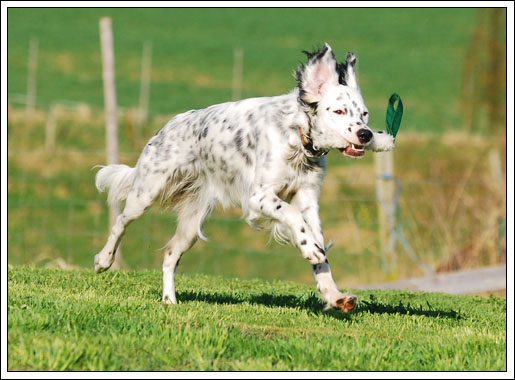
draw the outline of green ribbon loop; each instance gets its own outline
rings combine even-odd
[[[403,104],[399,95],[395,93],[391,95],[387,109],[386,116],[386,128],[388,133],[396,138],[397,133],[399,129],[402,118],[403,112]],[[394,106],[396,101],[398,101],[397,107],[395,110]]]

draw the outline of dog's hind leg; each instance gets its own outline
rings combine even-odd
[[[177,219],[177,225],[175,234],[165,247],[163,266],[163,294],[162,299],[165,303],[172,304],[176,304],[175,285],[175,273],[182,254],[194,245],[198,238],[202,224],[204,220],[210,212],[210,207],[201,205],[195,200],[191,199],[188,203],[181,205]]]
[[[166,176],[154,174],[148,171],[144,172],[138,172],[128,192],[125,205],[123,212],[119,215],[111,230],[111,232],[103,249],[95,257],[95,272],[100,273],[110,268],[114,260],[116,251],[123,236],[129,224],[143,214],[146,209],[149,208],[160,193],[166,183]]]
[[[122,213],[118,217],[111,230],[111,232],[104,247],[95,257],[95,272],[100,273],[110,268],[114,260],[116,251],[123,236],[129,224],[143,214],[144,211],[152,204],[153,200],[147,197],[137,196],[137,192],[131,190],[128,195],[125,207]]]

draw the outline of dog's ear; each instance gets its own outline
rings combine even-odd
[[[356,62],[356,58],[353,52],[348,52],[346,56],[345,62],[341,63],[337,66],[339,74],[339,83],[347,86],[356,88],[358,87],[357,82],[356,75],[354,69]]]
[[[330,85],[338,85],[338,79],[337,62],[330,46],[326,42],[323,48],[312,53],[304,51],[308,58],[307,64],[299,66],[295,74],[300,91],[299,96],[306,104],[313,104],[319,101],[327,90]]]

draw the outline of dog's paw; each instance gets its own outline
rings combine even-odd
[[[332,307],[333,308],[339,310],[343,312],[348,312],[354,309],[357,303],[357,297],[353,295],[344,295],[343,297],[338,299]]]
[[[311,252],[303,253],[304,257],[308,260],[310,264],[314,265],[324,263],[326,260],[326,253],[324,249],[319,245],[315,243]]]
[[[175,304],[176,304],[176,302],[175,297],[171,297],[168,295],[164,295],[162,299],[162,302],[168,305]]]
[[[95,254],[94,265],[95,273],[101,273],[109,269],[114,261],[114,255],[109,255],[110,257],[105,258],[106,255],[100,253],[96,255]]]
[[[349,295],[337,300],[336,303],[336,309],[338,309],[344,312],[348,312],[354,309],[355,306],[357,302],[357,297],[352,295]]]

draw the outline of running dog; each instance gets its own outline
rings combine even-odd
[[[104,166],[96,173],[96,186],[99,191],[108,191],[109,204],[126,200],[125,208],[114,224],[105,246],[95,257],[95,271],[99,273],[109,269],[113,262],[117,248],[127,227],[157,200],[171,206],[177,214],[176,233],[164,248],[162,301],[176,304],[175,285],[175,272],[181,256],[200,238],[205,239],[201,227],[215,205],[240,207],[247,223],[254,229],[271,231],[275,239],[295,245],[312,267],[317,288],[328,307],[348,311],[354,308],[357,298],[350,294],[341,293],[334,282],[326,255],[331,244],[325,245],[318,210],[318,200],[325,171],[327,152],[337,150],[347,157],[362,158],[366,150],[384,151],[394,149],[394,137],[386,133],[372,131],[367,124],[369,115],[358,85],[354,69],[356,61],[355,55],[349,51],[344,62],[338,63],[330,46],[326,43],[320,50],[306,53],[308,62],[300,65],[294,74],[299,86],[288,94],[271,97],[254,98],[214,105],[200,110],[192,110],[175,116],[147,143],[134,168],[123,165]]]

